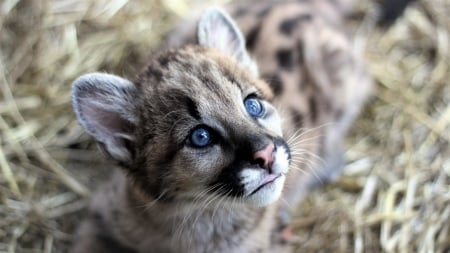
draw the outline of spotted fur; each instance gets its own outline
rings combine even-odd
[[[209,9],[191,23],[187,22],[175,29],[166,44],[170,49],[162,50],[133,82],[116,76],[98,73],[85,75],[75,81],[73,95],[74,108],[80,122],[87,132],[96,138],[102,149],[122,168],[113,173],[112,179],[95,194],[89,216],[80,227],[72,252],[228,252],[280,252],[289,248],[275,240],[276,227],[288,222],[289,209],[280,198],[295,206],[312,186],[336,178],[343,167],[342,142],[344,135],[370,91],[370,80],[360,59],[352,50],[352,46],[342,27],[342,11],[329,0],[308,1],[262,2],[229,6],[227,10],[233,16],[234,21],[220,9]],[[192,139],[192,132],[199,128],[206,129],[212,138],[207,146],[199,148]],[[250,98],[257,99],[264,110],[260,117],[251,115],[243,103]]]

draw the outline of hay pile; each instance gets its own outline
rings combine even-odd
[[[70,83],[81,74],[92,71],[108,71],[131,76],[137,71],[143,60],[151,55],[149,49],[158,43],[173,19],[188,8],[183,1],[164,1],[148,0],[144,1],[110,0],[19,1],[7,0],[0,3],[0,48],[1,52],[0,77],[1,92],[0,111],[1,146],[0,151],[0,252],[64,252],[70,242],[72,232],[87,201],[83,197],[89,194],[89,186],[94,186],[100,170],[94,168],[100,166],[101,158],[89,137],[83,134],[74,117],[70,103]]]
[[[0,168],[0,252],[64,252],[70,242],[71,234],[86,205],[85,197],[95,186],[96,179],[108,171],[96,169],[104,164],[90,138],[82,132],[72,113],[69,94],[71,82],[82,73],[100,70],[132,77],[151,54],[150,48],[156,46],[175,18],[187,12],[192,1],[182,0],[161,1],[153,0],[100,0],[51,0],[31,1],[5,0],[0,3]],[[378,83],[377,93],[356,123],[349,138],[347,156],[350,164],[344,177],[336,183],[311,194],[302,205],[294,224],[298,239],[297,252],[448,252],[450,248],[450,84],[450,42],[450,3],[445,0],[421,1],[409,8],[402,19],[389,29],[374,28],[371,22],[373,2],[362,1],[356,33],[358,45],[365,47],[369,68]]]
[[[310,195],[302,207],[296,223],[299,240],[299,252],[437,252],[450,252],[450,246],[450,64],[450,2],[445,0],[418,1],[409,8],[401,19],[387,30],[373,27],[373,3],[365,1],[362,7],[364,17],[356,33],[356,45],[365,45],[368,67],[377,83],[376,94],[356,123],[349,137],[347,156],[349,163],[346,173],[338,182]]]

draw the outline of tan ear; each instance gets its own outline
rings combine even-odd
[[[72,89],[72,101],[75,113],[80,123],[86,131],[102,144],[105,151],[114,159],[121,162],[128,162],[131,158],[132,150],[129,150],[130,146],[130,142],[134,142],[135,138],[133,133],[137,121],[134,103],[136,96],[136,89],[133,83],[120,77],[108,74],[98,73],[90,73],[82,76],[75,80]]]
[[[219,50],[233,57],[246,66],[250,71],[256,75],[258,75],[258,71],[256,63],[250,57],[245,47],[245,40],[241,32],[235,23],[225,11],[217,8],[210,8],[203,13],[198,24],[197,31],[197,36],[199,45]]]

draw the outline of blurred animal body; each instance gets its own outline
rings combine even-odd
[[[282,248],[288,251],[276,238],[277,229],[289,223],[290,206],[294,207],[313,185],[335,179],[343,169],[342,139],[370,92],[371,81],[358,55],[353,52],[351,43],[342,27],[342,9],[327,0],[310,1],[260,2],[239,4],[229,7],[226,12],[215,8],[206,10],[199,19],[179,25],[169,36],[166,50],[152,60],[139,76],[132,81],[110,74],[94,73],[83,75],[74,82],[73,103],[76,114],[82,126],[95,138],[106,155],[117,162],[120,169],[114,170],[111,180],[99,189],[93,197],[88,217],[82,222],[74,242],[73,253],[103,252],[277,252]]]

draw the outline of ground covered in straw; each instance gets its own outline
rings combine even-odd
[[[33,1],[5,0],[0,3],[0,203],[0,252],[64,252],[70,243],[71,235],[87,203],[86,197],[108,170],[98,169],[106,166],[91,140],[79,127],[70,106],[70,87],[73,80],[82,73],[99,70],[109,71],[126,76],[133,76],[158,43],[173,21],[187,12],[192,1],[122,0],[51,0]],[[418,1],[408,8],[404,16],[389,28],[374,27],[374,1],[361,1],[351,24],[357,48],[364,49],[369,69],[377,84],[376,93],[354,126],[348,140],[347,160],[349,164],[345,175],[337,182],[310,194],[300,208],[294,220],[298,252],[450,252],[450,69],[450,4],[448,0]]]

